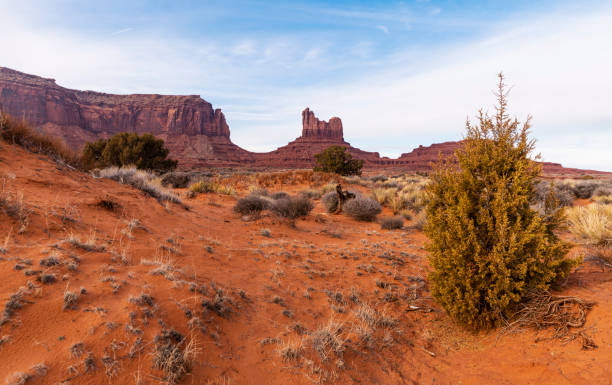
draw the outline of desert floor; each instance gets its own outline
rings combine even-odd
[[[599,347],[591,350],[582,349],[581,336],[567,342],[549,338],[552,332],[527,330],[508,333],[497,330],[474,334],[454,324],[430,296],[427,283],[426,237],[408,222],[402,230],[381,230],[380,224],[358,222],[345,216],[326,213],[319,199],[310,215],[293,223],[265,213],[260,218],[245,218],[233,211],[237,196],[202,194],[184,201],[188,209],[176,204],[159,202],[130,187],[75,171],[13,146],[2,144],[0,151],[0,182],[2,191],[21,203],[25,210],[23,223],[0,213],[0,306],[9,316],[0,328],[0,381],[19,383],[19,373],[30,375],[27,384],[164,384],[164,373],[152,367],[161,331],[176,330],[182,337],[179,347],[195,355],[189,371],[177,382],[183,384],[300,384],[323,383],[360,384],[607,384],[612,382],[612,271],[593,262],[584,262],[556,294],[578,296],[595,303],[583,330]],[[270,190],[294,193],[313,186],[299,183],[269,186]],[[580,256],[582,249],[575,246],[571,255]]]

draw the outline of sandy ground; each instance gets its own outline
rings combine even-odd
[[[180,384],[309,384],[313,383],[366,384],[604,384],[612,383],[612,331],[608,325],[612,315],[612,272],[591,263],[582,264],[565,285],[562,292],[597,302],[584,329],[599,347],[593,350],[582,350],[579,340],[566,342],[546,339],[551,333],[528,331],[504,335],[496,331],[474,335],[453,324],[430,296],[425,278],[428,270],[424,234],[412,229],[385,231],[376,223],[360,223],[341,215],[326,214],[320,200],[307,218],[295,221],[295,226],[267,214],[256,220],[245,220],[231,210],[237,198],[207,193],[186,201],[189,211],[176,204],[162,204],[132,188],[59,166],[37,155],[3,144],[0,150],[0,183],[3,192],[20,198],[31,211],[26,229],[19,234],[20,223],[0,213],[0,272],[0,308],[23,287],[20,305],[0,329],[0,381],[9,381],[19,372],[33,374],[27,384],[164,384],[163,373],[153,367],[155,337],[163,330],[176,330],[195,346],[196,358]],[[355,316],[366,303],[381,318],[392,320],[383,326],[369,326]],[[316,347],[312,340],[331,323],[337,325],[338,339]],[[65,291],[79,292],[84,289],[74,306],[63,310]],[[295,358],[281,356],[284,347],[301,345]],[[309,185],[277,186],[270,189],[297,192]],[[47,267],[39,264],[54,255],[61,263]],[[42,284],[39,277],[54,273],[56,282]],[[36,375],[36,364],[44,364],[47,368]],[[112,209],[99,204],[103,201],[115,203]],[[137,301],[143,293],[152,301]]]

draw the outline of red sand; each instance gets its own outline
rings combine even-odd
[[[0,307],[29,280],[36,286],[23,297],[27,300],[0,329],[0,336],[11,336],[0,347],[0,380],[44,362],[48,369],[47,375],[33,377],[27,384],[159,384],[163,373],[152,368],[153,339],[165,325],[198,342],[199,353],[189,373],[179,382],[186,384],[308,384],[321,381],[324,374],[330,384],[610,384],[612,330],[608,327],[612,311],[612,272],[585,263],[573,274],[562,292],[598,302],[589,314],[585,329],[599,347],[585,352],[577,340],[564,344],[556,340],[535,340],[550,333],[529,331],[508,335],[491,332],[474,335],[453,324],[413,277],[426,277],[427,264],[424,235],[416,230],[383,231],[376,223],[359,223],[341,215],[326,215],[320,202],[305,220],[297,220],[295,228],[270,216],[247,222],[231,210],[237,198],[207,193],[187,202],[189,211],[174,204],[163,205],[127,186],[67,169],[18,148],[2,144],[0,151],[0,179],[4,192],[23,194],[23,201],[33,210],[25,233],[17,234],[18,224],[0,213],[0,247],[8,234],[7,252],[0,255]],[[359,306],[348,299],[352,290],[375,308],[398,319],[398,324],[389,330],[376,330],[371,348],[359,347],[357,336],[349,332],[342,357],[334,354],[325,362],[307,345],[300,361],[283,361],[278,353],[279,343],[261,344],[268,337],[284,341],[308,340],[289,327],[298,323],[312,332],[332,319],[349,329],[356,323],[354,312]],[[232,298],[229,314],[223,317],[203,309],[202,300],[214,300],[214,286]],[[175,270],[167,276],[150,274],[157,267],[140,262],[157,258],[171,259]],[[104,251],[87,251],[63,241],[72,234],[84,241],[91,237]],[[75,310],[62,310],[64,290],[76,291],[85,288]],[[43,284],[24,274],[27,269],[57,274],[57,283]],[[153,297],[154,306],[131,304],[129,298],[145,292]],[[55,253],[63,264],[49,267],[40,266],[39,261]],[[96,370],[86,374],[83,361],[89,351],[93,354]],[[102,198],[120,205],[113,213],[96,205]],[[69,347],[82,341],[85,353],[79,357],[72,356]],[[137,218],[143,226],[127,234],[127,222]],[[410,305],[432,308],[434,312],[406,312]],[[331,299],[325,291],[343,293],[344,304]],[[208,287],[205,295],[190,289],[191,283]],[[403,260],[403,265],[381,257],[385,252]],[[75,271],[68,268],[75,255],[81,261]],[[309,186],[277,187],[285,191],[298,191]],[[270,229],[271,237],[260,235],[263,228]],[[283,305],[272,302],[274,296],[282,297]],[[392,285],[386,288],[377,287],[377,281]],[[142,352],[134,343],[142,337]],[[311,300],[303,295],[310,287]],[[144,320],[147,311],[151,313],[147,324]],[[25,270],[14,270],[19,263]]]

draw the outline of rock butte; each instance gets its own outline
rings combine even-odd
[[[179,160],[181,167],[242,167],[305,168],[312,167],[315,154],[332,145],[346,146],[354,158],[363,160],[365,169],[396,169],[404,171],[428,171],[431,163],[437,160],[440,153],[444,156],[452,154],[460,142],[448,142],[419,147],[394,159],[382,157],[376,152],[367,152],[354,147],[344,140],[342,120],[333,116],[328,122],[317,119],[308,107],[302,113],[302,135],[286,145],[268,153],[256,153],[245,150],[234,144],[230,138],[230,130],[220,109],[214,109],[210,103],[195,95],[168,95],[146,94],[119,95],[69,89],[56,85],[55,80],[27,74],[0,66],[0,110],[17,118],[22,118],[44,133],[60,137],[73,149],[80,150],[86,142],[109,137],[120,132],[150,133],[164,140],[173,157]],[[563,168],[559,163],[543,163],[545,174],[575,174],[595,171]]]

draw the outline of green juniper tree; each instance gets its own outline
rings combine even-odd
[[[140,169],[163,171],[169,171],[175,169],[178,161],[167,158],[169,151],[165,146],[163,140],[157,138],[150,134],[139,135],[135,133],[119,133],[108,139],[100,139],[95,142],[86,143],[82,155],[83,163],[86,168],[117,166],[117,167],[133,165]]]
[[[431,176],[432,181],[427,190],[429,200],[426,210],[428,220],[424,230],[430,240],[428,247],[431,269],[430,278],[432,294],[452,317],[472,328],[490,327],[511,316],[530,289],[547,289],[558,280],[565,278],[577,262],[566,257],[569,247],[553,233],[561,221],[560,211],[555,209],[553,200],[549,199],[543,217],[529,206],[534,194],[534,182],[541,172],[541,166],[529,157],[535,148],[535,141],[529,138],[530,118],[521,125],[516,118],[509,118],[507,111],[507,91],[500,73],[497,94],[496,114],[492,117],[480,110],[477,125],[466,122],[466,135],[462,145],[455,153],[456,161],[440,161]]]
[[[345,147],[337,145],[334,145],[329,147],[322,152],[315,155],[316,162],[316,166],[314,167],[314,171],[321,171],[335,173],[342,175],[361,175],[361,170],[363,166],[363,160],[352,159],[352,157]]]

